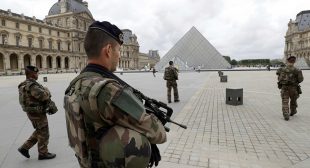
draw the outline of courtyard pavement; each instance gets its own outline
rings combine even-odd
[[[189,127],[185,130],[171,123],[167,142],[159,146],[162,156],[159,168],[189,168],[193,167],[216,168],[310,168],[310,162],[310,102],[310,71],[303,71],[305,80],[302,84],[303,93],[298,100],[298,114],[287,121],[283,120],[281,109],[281,101],[278,88],[277,90],[275,71],[265,71],[243,72],[224,72],[228,77],[228,83],[220,83],[217,72],[180,72],[179,91],[181,102],[168,104],[174,109],[173,119]],[[39,82],[48,87],[59,110],[55,115],[49,116],[50,137],[49,150],[57,154],[56,159],[44,161],[37,161],[37,151],[36,146],[30,150],[31,159],[26,159],[17,152],[17,148],[28,138],[33,131],[31,124],[22,110],[18,102],[18,95],[17,86],[25,77],[19,76],[0,77],[0,168],[70,168],[79,167],[72,151],[68,146],[63,106],[63,95],[66,87],[77,74],[50,74],[40,75]],[[166,102],[166,90],[162,73],[157,73],[155,78],[151,73],[126,73],[117,75],[150,97]],[[243,88],[244,105],[234,106],[225,104],[225,88]],[[42,77],[48,76],[48,82],[43,82]]]

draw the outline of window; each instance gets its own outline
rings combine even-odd
[[[78,46],[78,50],[80,53],[81,49],[81,44],[79,42]]]
[[[16,23],[16,28],[19,29],[19,23]]]
[[[28,46],[29,48],[32,47],[32,38],[28,38]]]
[[[72,44],[68,43],[68,51],[70,51],[71,45]]]
[[[61,42],[59,42],[61,41],[57,42],[58,49],[60,52],[61,48]]]
[[[52,50],[52,41],[50,39],[48,43],[49,43],[49,49]]]
[[[20,38],[20,36],[16,36],[16,46],[19,46]]]
[[[39,33],[42,33],[42,29],[43,28],[39,27]]]
[[[70,37],[70,33],[67,33],[67,36]]]
[[[32,28],[31,25],[28,25],[28,31],[31,31]]]
[[[39,41],[39,46],[41,50],[43,47],[43,40],[41,38]]]
[[[2,34],[2,44],[7,44],[7,35],[6,34]]]
[[[57,34],[58,38],[60,36],[60,32],[58,30]]]
[[[52,32],[49,28],[49,35],[53,34],[52,33]]]
[[[1,24],[2,26],[6,26],[6,21],[3,19],[2,18]]]

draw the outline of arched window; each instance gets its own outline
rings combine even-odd
[[[42,56],[41,55],[37,55],[36,58],[36,67],[39,67],[37,68],[42,69]]]
[[[56,68],[59,69],[61,68],[61,58],[62,57],[58,56],[56,58]]]
[[[18,70],[18,58],[17,54],[14,53],[10,55],[10,64],[11,70]]]
[[[65,69],[69,69],[69,58],[67,57],[65,57]]]
[[[31,56],[28,54],[27,53],[24,57],[24,68],[27,66],[31,65]]]
[[[0,71],[3,71],[4,69],[4,57],[2,53],[0,53]]]
[[[47,56],[47,61],[46,59],[47,63],[47,67],[48,69],[52,69],[52,57],[51,56]]]

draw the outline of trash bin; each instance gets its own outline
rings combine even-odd
[[[47,82],[47,77],[43,77],[43,81],[46,82]]]
[[[227,82],[227,75],[222,75],[224,76],[220,76],[220,82]]]
[[[243,103],[243,88],[238,89],[234,89],[226,88],[226,104],[231,105],[242,105]]]

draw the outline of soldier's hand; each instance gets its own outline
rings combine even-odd
[[[155,167],[159,165],[158,164],[161,159],[160,151],[159,150],[156,144],[151,144],[151,156],[148,167],[150,168],[154,166],[152,165],[155,165]]]

